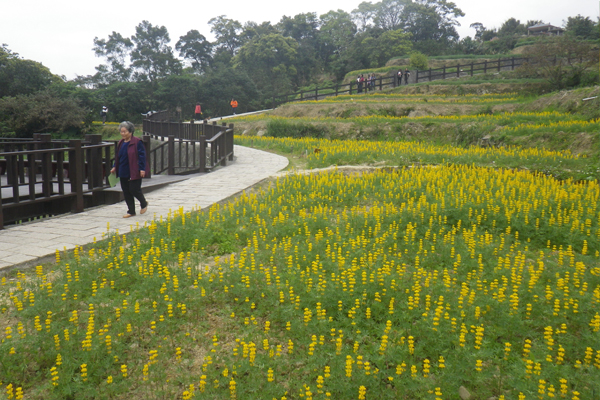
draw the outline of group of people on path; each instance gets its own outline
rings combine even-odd
[[[363,89],[365,91],[371,91],[375,89],[375,82],[376,78],[374,73],[368,75],[366,79],[363,74],[358,75],[357,79],[357,83],[358,93],[363,93]]]
[[[375,90],[375,85],[376,77],[374,73],[370,73],[365,79],[364,74],[358,75],[356,79],[357,85],[357,92],[360,93]],[[397,84],[400,85],[402,84],[402,79],[404,79],[404,84],[408,86],[408,81],[410,74],[410,72],[407,67],[405,70],[399,69],[397,73]]]
[[[407,85],[408,85],[408,81],[410,74],[410,73],[407,67],[403,72],[402,69],[399,69],[397,73],[398,82],[398,86],[402,84],[402,78],[404,78],[404,84]]]

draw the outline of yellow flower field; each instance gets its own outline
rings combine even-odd
[[[71,255],[57,252],[57,264],[1,281],[0,294],[0,368],[1,392],[8,398],[112,398],[116,397],[254,399],[455,399],[461,386],[478,399],[595,399],[600,392],[600,189],[597,182],[574,183],[524,171],[444,165],[350,174],[341,170],[307,175],[287,175],[229,202],[201,212],[185,213],[180,210],[128,235],[118,233]]]

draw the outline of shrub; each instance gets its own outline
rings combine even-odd
[[[315,125],[303,122],[292,122],[279,119],[273,119],[268,122],[267,127],[267,135],[274,137],[288,137],[297,138],[308,137],[321,138],[326,136],[329,130],[326,126],[320,125]]]
[[[20,95],[13,97],[5,97],[0,100],[0,121],[9,131],[13,131],[17,137],[31,137],[33,133],[55,133],[69,131],[73,133],[80,133],[86,130],[87,126],[84,122],[88,116],[87,110],[80,106],[77,100],[71,97],[61,98],[55,96],[48,91],[43,91],[28,95]]]
[[[419,52],[415,52],[411,54],[410,59],[410,69],[414,69],[423,70],[428,69],[428,60],[427,56]]]

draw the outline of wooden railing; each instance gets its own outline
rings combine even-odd
[[[234,128],[233,124],[227,125],[222,125],[203,123],[188,123],[180,122],[160,121],[145,119],[143,123],[144,134],[154,139],[165,142],[153,147],[149,151],[151,163],[151,167],[155,174],[165,173],[169,175],[184,174],[209,171],[219,165],[226,165],[228,159],[233,160],[234,142],[233,144]]]
[[[436,69],[418,70],[414,70],[415,79],[414,83],[425,82],[442,79],[446,79],[483,73],[499,72],[503,70],[513,70],[524,64],[529,59],[520,57],[512,57],[510,58],[502,58],[492,61],[474,62],[462,65],[459,63],[454,66],[445,66]]]
[[[532,61],[528,58],[522,57],[511,57],[488,61],[490,60],[445,66],[440,68],[424,70],[411,70],[408,82],[400,82],[395,71],[390,76],[376,77],[370,86],[365,82],[360,91],[358,82],[354,81],[345,84],[323,87],[272,97],[272,107],[285,103],[312,100],[321,100],[331,96],[346,95],[357,95],[387,88],[392,88],[400,85],[434,81],[435,80],[454,78],[509,70],[513,70]],[[571,59],[560,59],[556,57],[549,58],[553,63],[564,62],[568,63],[574,62],[583,62],[583,58]]]
[[[316,100],[320,100],[329,97],[343,95],[357,95],[383,89],[396,87],[398,83],[396,72],[391,75],[386,77],[376,77],[369,86],[368,82],[363,82],[362,86],[356,81],[352,81],[346,84],[337,84],[333,86],[317,87],[314,89],[286,94],[287,95],[277,96],[272,98],[272,107],[274,108],[278,105],[290,102]]]
[[[71,211],[82,212],[86,202],[93,203],[93,199],[86,200],[83,196],[100,191],[109,186],[108,180],[114,144],[101,141],[101,135],[87,135],[85,140],[52,140],[50,134],[36,134],[33,139],[0,139],[0,230],[7,224],[39,217],[55,215]]]

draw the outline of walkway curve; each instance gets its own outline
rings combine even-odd
[[[147,221],[163,218],[180,207],[187,211],[204,208],[238,193],[275,174],[286,167],[290,161],[285,157],[246,147],[236,145],[234,149],[235,159],[226,166],[206,174],[168,185],[145,195],[149,203],[148,213],[123,220],[122,215],[126,213],[125,202],[93,208],[77,214],[67,214],[34,222],[10,226],[0,231],[0,272],[15,267],[26,267],[52,261],[56,250],[72,249],[76,246],[91,243],[96,239],[101,241],[109,223],[111,232],[117,230],[121,233],[127,233],[139,223],[140,228]]]

